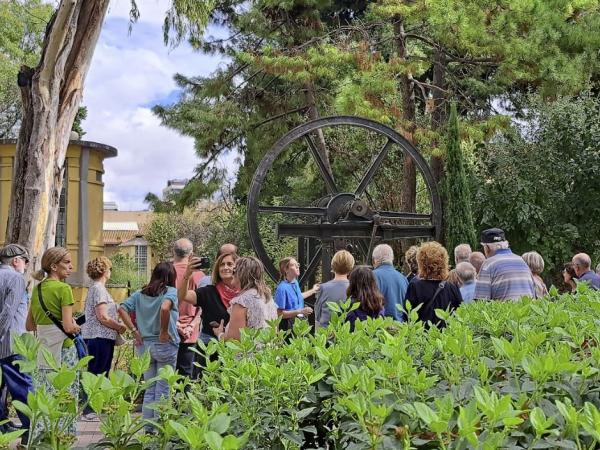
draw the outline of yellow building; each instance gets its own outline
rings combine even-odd
[[[73,261],[74,273],[67,281],[74,287],[86,286],[88,282],[85,272],[85,266],[89,260],[104,254],[103,235],[103,189],[104,159],[117,156],[117,151],[114,147],[94,142],[78,140],[70,140],[66,157],[66,168],[63,189],[61,194],[56,235],[56,245],[63,246],[70,250]],[[15,139],[0,139],[0,226],[2,230],[0,234],[0,245],[4,245],[5,234],[8,218],[16,143]],[[74,292],[76,299],[84,293],[77,288]]]

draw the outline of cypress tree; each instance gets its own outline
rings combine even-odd
[[[445,203],[444,208],[446,232],[446,244],[450,252],[460,243],[476,244],[476,237],[470,200],[471,198],[462,150],[460,146],[459,127],[456,103],[452,103],[448,126],[446,142],[447,153],[445,187]]]

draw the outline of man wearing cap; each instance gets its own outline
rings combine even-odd
[[[504,231],[498,228],[483,230],[481,237],[481,241],[486,259],[482,264],[476,284],[474,298],[479,299],[517,300],[525,296],[535,298],[535,287],[531,271],[523,259],[518,255],[513,254],[505,237]]]
[[[7,388],[12,398],[27,404],[27,393],[32,390],[32,381],[29,375],[20,372],[19,367],[13,363],[20,356],[13,352],[11,339],[13,335],[22,335],[25,331],[28,299],[25,280],[23,274],[29,261],[29,257],[27,249],[17,244],[9,244],[0,250],[0,352],[1,386]],[[17,411],[24,429],[29,429],[29,417]],[[6,404],[1,404],[0,409],[0,414],[6,416]],[[5,423],[4,428],[10,431]],[[8,417],[0,417],[4,420]]]

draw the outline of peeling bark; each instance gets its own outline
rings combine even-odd
[[[63,181],[65,160],[72,125],[81,100],[84,83],[110,0],[61,0],[47,28],[40,63],[35,69],[23,66],[18,77],[23,107],[23,116],[16,149],[10,209],[5,242],[15,242],[28,247],[32,256],[31,270],[39,269],[42,252],[55,245],[55,233],[59,199]]]

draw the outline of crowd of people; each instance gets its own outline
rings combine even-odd
[[[239,257],[235,244],[225,244],[220,248],[209,276],[204,273],[202,259],[193,256],[193,244],[183,237],[174,243],[172,261],[157,263],[147,285],[120,304],[115,302],[106,286],[111,274],[111,261],[103,255],[88,262],[87,273],[91,281],[82,317],[75,318],[73,293],[66,281],[73,269],[69,251],[61,247],[50,248],[41,257],[41,270],[33,275],[38,282],[29,297],[24,276],[30,257],[27,249],[17,244],[9,244],[0,250],[0,367],[2,374],[0,409],[1,431],[7,432],[17,427],[8,420],[6,396],[27,403],[27,393],[38,388],[51,389],[48,377],[52,367],[39,352],[38,368],[33,377],[20,371],[11,338],[27,331],[34,332],[56,361],[73,367],[85,353],[93,357],[87,370],[94,374],[108,374],[111,369],[115,347],[124,342],[123,335],[130,331],[138,353],[149,353],[151,364],[143,378],[151,384],[144,392],[143,417],[152,420],[156,413],[151,405],[169,393],[167,382],[154,379],[162,367],[173,366],[181,375],[194,379],[199,377],[207,363],[196,342],[239,339],[243,330],[264,328],[277,319],[281,330],[290,330],[296,320],[302,320],[314,314],[315,327],[322,328],[329,326],[332,303],[341,304],[350,300],[351,308],[345,319],[353,331],[359,321],[385,316],[402,323],[414,309],[418,318],[428,326],[444,327],[446,323],[436,315],[435,309],[452,310],[476,300],[516,300],[524,297],[539,298],[549,293],[543,279],[544,259],[535,250],[519,256],[513,253],[501,228],[484,230],[481,235],[482,252],[474,252],[467,243],[454,248],[454,263],[451,271],[448,252],[440,243],[432,241],[410,247],[404,254],[405,274],[395,268],[393,248],[386,244],[376,245],[371,256],[372,266],[356,265],[353,255],[345,250],[336,251],[331,261],[332,279],[302,292],[299,282],[300,265],[294,257],[286,257],[279,262],[280,279],[273,294],[267,284],[264,266],[256,257]],[[593,289],[600,289],[600,276],[591,269],[591,258],[580,252],[564,267],[564,282],[573,290],[583,281]],[[70,387],[72,396],[79,398],[79,383],[77,379]],[[99,420],[87,406],[84,411],[84,420]],[[22,426],[29,433],[29,419],[18,411]],[[305,300],[313,296],[315,309],[305,304]]]

